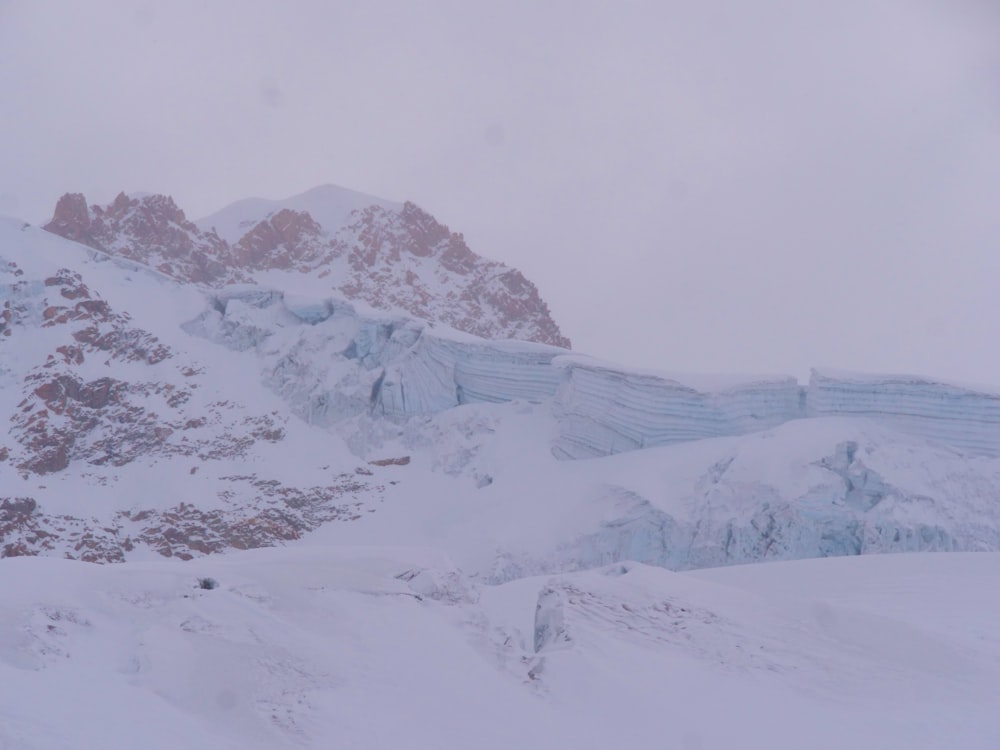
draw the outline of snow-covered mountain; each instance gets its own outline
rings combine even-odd
[[[131,259],[73,243],[16,222],[3,224],[3,406],[10,428],[0,445],[2,554],[51,554],[97,560],[126,560],[153,552],[183,556],[284,542],[311,533],[338,541],[439,546],[477,580],[501,582],[525,575],[583,569],[629,559],[674,569],[867,552],[1000,549],[1000,418],[997,393],[918,378],[857,376],[817,371],[808,385],[783,376],[735,377],[678,376],[629,370],[544,344],[478,338],[435,323],[326,295],[310,296],[251,283],[221,286],[189,285]],[[138,234],[136,215],[161,199],[127,199]]]
[[[315,207],[249,201],[224,214],[227,237],[191,222],[163,196],[122,196],[104,209],[64,196],[49,232],[9,219],[0,225],[0,476],[0,750],[44,750],[82,746],[219,747],[572,746],[994,748],[1000,743],[1000,647],[994,634],[1000,530],[1000,392],[920,377],[815,371],[807,384],[786,376],[699,376],[637,371],[541,341],[510,340],[508,323],[546,331],[537,307],[518,309],[477,297],[488,337],[458,330],[470,286],[489,265],[413,205],[334,203],[328,213],[354,222],[329,232],[319,191]],[[435,293],[393,301],[433,277]],[[408,286],[398,278],[407,268],[425,274]],[[872,555],[868,553],[946,552],[950,555]],[[254,221],[236,242],[230,232]]]
[[[283,403],[260,386],[255,373],[242,374],[239,362],[185,334],[176,322],[202,309],[205,297],[197,287],[181,285],[145,267],[97,252],[18,222],[2,220],[0,228],[0,404],[8,429],[0,439],[0,556],[41,553],[108,562],[151,551],[182,557],[293,539],[327,521],[356,517],[362,504],[358,491],[369,488],[368,499],[378,498],[378,489],[356,473],[346,449],[316,445],[323,439],[305,423],[291,417]]]
[[[470,250],[461,236],[412,203],[397,204],[332,186],[324,186],[280,202],[248,198],[194,224],[169,197],[155,194],[119,195],[109,206],[88,206],[82,194],[63,195],[46,230],[108,253],[143,263],[179,281],[217,286],[250,281],[265,282],[314,294],[337,294],[385,310],[396,310],[488,338],[533,340],[567,348],[571,343],[561,333],[536,287],[517,270],[479,256]]]

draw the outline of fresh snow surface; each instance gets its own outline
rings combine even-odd
[[[993,750],[1000,745],[1000,642],[994,626],[1000,616],[1000,554],[871,557],[756,565],[683,575],[632,563],[554,577],[527,578],[501,586],[476,586],[438,554],[409,548],[297,547],[212,557],[186,563],[164,561],[101,566],[44,558],[5,559],[0,580],[0,746],[7,750],[59,750],[84,747],[164,749],[342,747],[356,750],[410,748],[766,748],[773,750],[868,748]],[[198,582],[211,578],[218,587],[202,589]]]
[[[373,205],[395,210],[401,208],[402,204],[333,185],[323,185],[289,198],[278,200],[251,198],[240,200],[208,216],[193,222],[204,231],[215,229],[220,238],[234,244],[257,223],[280,210],[287,209],[308,213],[327,233],[333,233],[347,223],[352,212]]]

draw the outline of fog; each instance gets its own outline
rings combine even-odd
[[[248,195],[280,199],[326,182],[420,205],[464,236],[474,251],[515,265],[536,283],[576,349],[625,364],[679,371],[785,372],[805,377],[813,364],[869,371],[903,371],[1000,384],[1000,353],[995,343],[1000,303],[1000,5],[984,0],[805,0],[670,2],[269,2],[242,0],[151,2],[0,0],[0,212],[41,224],[64,191],[84,192],[91,202],[107,202],[120,190],[166,192],[194,219]]]

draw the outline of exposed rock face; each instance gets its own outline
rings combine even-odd
[[[345,281],[334,288],[349,298],[361,299],[378,308],[402,308],[414,316],[447,323],[453,327],[486,338],[515,338],[570,348],[570,341],[562,335],[535,286],[517,270],[476,255],[467,246],[462,235],[451,231],[413,203],[406,203],[399,212],[375,206],[364,210],[354,223],[343,229],[335,238],[337,249],[346,259]]]
[[[23,373],[17,410],[7,418],[11,443],[0,447],[0,461],[12,461],[19,470],[39,475],[58,472],[76,460],[95,466],[122,466],[142,456],[180,453],[200,457],[240,455],[257,440],[280,440],[284,420],[265,413],[239,414],[222,402],[207,402],[195,397],[202,371],[186,357],[179,356],[149,332],[135,326],[127,313],[118,312],[87,286],[78,272],[62,269],[41,281],[25,279],[1,289],[10,312],[4,340],[13,352],[35,350],[44,357],[41,361],[16,361]],[[51,349],[24,348],[33,340],[45,340]],[[220,431],[212,426],[226,424]]]
[[[233,248],[232,260],[235,267],[262,270],[275,268],[285,270],[290,269],[309,270],[328,257],[330,250],[329,242],[324,238],[322,229],[308,213],[284,209],[258,223],[239,240]]]
[[[62,196],[57,203],[53,218],[45,228],[49,231],[72,240],[94,247],[95,240],[91,235],[90,227],[91,219],[84,195],[79,193],[67,193]]]
[[[154,195],[131,197],[121,194],[109,206],[87,206],[82,194],[66,194],[59,202],[46,230],[105,252],[146,264],[178,280],[215,286],[252,281],[255,273],[277,270],[302,272],[328,281],[330,291],[385,309],[401,309],[415,316],[487,338],[517,338],[569,348],[571,343],[561,333],[536,287],[515,269],[481,257],[470,250],[461,234],[456,233],[411,202],[397,209],[376,205],[352,213],[346,227],[323,227],[308,212],[284,208],[262,218],[231,246],[213,231],[198,229],[168,196]]]
[[[234,399],[197,361],[158,338],[101,295],[91,275],[99,264],[81,264],[88,276],[64,267],[39,268],[0,258],[0,411],[7,426],[0,435],[0,558],[44,554],[96,562],[120,562],[135,548],[183,558],[219,551],[273,545],[297,538],[327,522],[354,522],[381,493],[371,468],[360,474],[331,467],[298,482],[261,475],[261,469],[281,462],[263,459],[286,440],[289,416]],[[173,467],[165,486],[155,489],[144,476],[167,463]],[[17,248],[16,243],[0,242],[0,253],[19,253],[33,262],[32,249]],[[144,271],[147,289],[178,286]],[[127,473],[144,477],[137,484],[119,483]],[[52,497],[62,497],[59,508],[52,508]],[[71,491],[57,489],[68,478]],[[64,210],[63,219],[79,214]]]
[[[170,197],[161,195],[145,195],[133,198],[121,192],[112,203],[104,207],[96,205],[87,208],[85,198],[80,194],[66,194],[59,200],[53,218],[43,229],[105,252],[142,263],[174,278],[201,284],[214,284],[240,278],[239,274],[228,266],[229,246],[212,232],[203,232],[186,218]]]
[[[176,340],[157,326],[158,316],[126,313],[143,292],[119,295],[124,281],[160,295],[157,285],[180,288],[162,277],[80,252],[79,263],[35,263],[31,251],[17,248],[29,239],[18,235],[14,245],[0,247],[0,403],[8,428],[0,438],[0,557],[48,554],[99,562],[122,561],[136,549],[185,558],[219,551],[269,545],[295,539],[325,523],[355,521],[377,510],[384,488],[377,475],[408,463],[409,458],[377,460],[353,473],[344,465],[312,466],[302,477],[268,476],[263,467],[281,466],[287,443],[302,444],[303,436],[291,413],[240,401]],[[393,207],[375,205],[352,214],[348,226],[323,227],[305,210],[284,209],[265,215],[232,244],[191,222],[169,196],[119,196],[107,206],[89,206],[81,194],[64,195],[45,229],[111,256],[137,262],[177,281],[214,287],[254,282],[256,273],[306,274],[321,279],[329,290],[378,307],[396,309],[486,337],[531,339],[568,346],[534,286],[515,270],[475,255],[460,236],[411,203]],[[223,306],[227,318],[251,317],[253,289]],[[334,310],[313,310],[306,305],[293,311],[310,325]],[[57,487],[68,480],[78,488],[70,499]],[[256,334],[244,325],[250,343]]]

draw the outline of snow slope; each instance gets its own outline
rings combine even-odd
[[[332,232],[347,224],[352,213],[373,205],[392,210],[402,209],[402,203],[394,202],[334,185],[328,184],[313,188],[295,196],[278,200],[249,198],[237,201],[212,214],[194,222],[203,232],[215,231],[222,238],[232,244],[237,242],[258,223],[284,209],[307,213],[321,226]]]
[[[323,527],[312,533],[317,544],[381,543],[429,545],[446,551],[464,571],[478,580],[504,583],[524,576],[582,570],[628,559],[676,570],[758,561],[894,552],[1000,550],[1000,461],[992,458],[970,458],[865,420],[828,418],[794,420],[770,430],[739,436],[707,439],[579,461],[558,461],[549,449],[560,428],[544,405],[519,402],[509,405],[469,404],[432,417],[417,417],[390,431],[382,420],[363,418],[342,426],[346,438],[375,455],[409,456],[409,466],[392,469],[400,484],[389,486],[379,512],[349,527]]]
[[[475,586],[440,555],[411,549],[298,546],[179,562],[131,563],[104,567],[50,559],[6,559],[0,585],[0,746],[8,750],[52,750],[77,747],[222,748],[347,747],[361,750],[406,747],[551,748],[663,747],[878,748],[993,750],[1000,741],[1000,644],[993,626],[1000,613],[996,587],[1000,558],[994,554],[873,557],[763,565],[681,575],[632,563],[551,578],[528,578],[498,587]],[[200,588],[209,577],[217,587]]]
[[[152,554],[187,556],[293,539],[320,523],[355,519],[365,503],[379,499],[378,481],[354,474],[357,461],[339,441],[293,417],[280,399],[262,387],[256,372],[245,370],[236,354],[185,333],[178,324],[205,306],[204,289],[181,285],[145,267],[62,239],[19,222],[2,220],[0,229],[0,406],[7,429],[0,437],[0,555],[47,554],[105,561]]]

